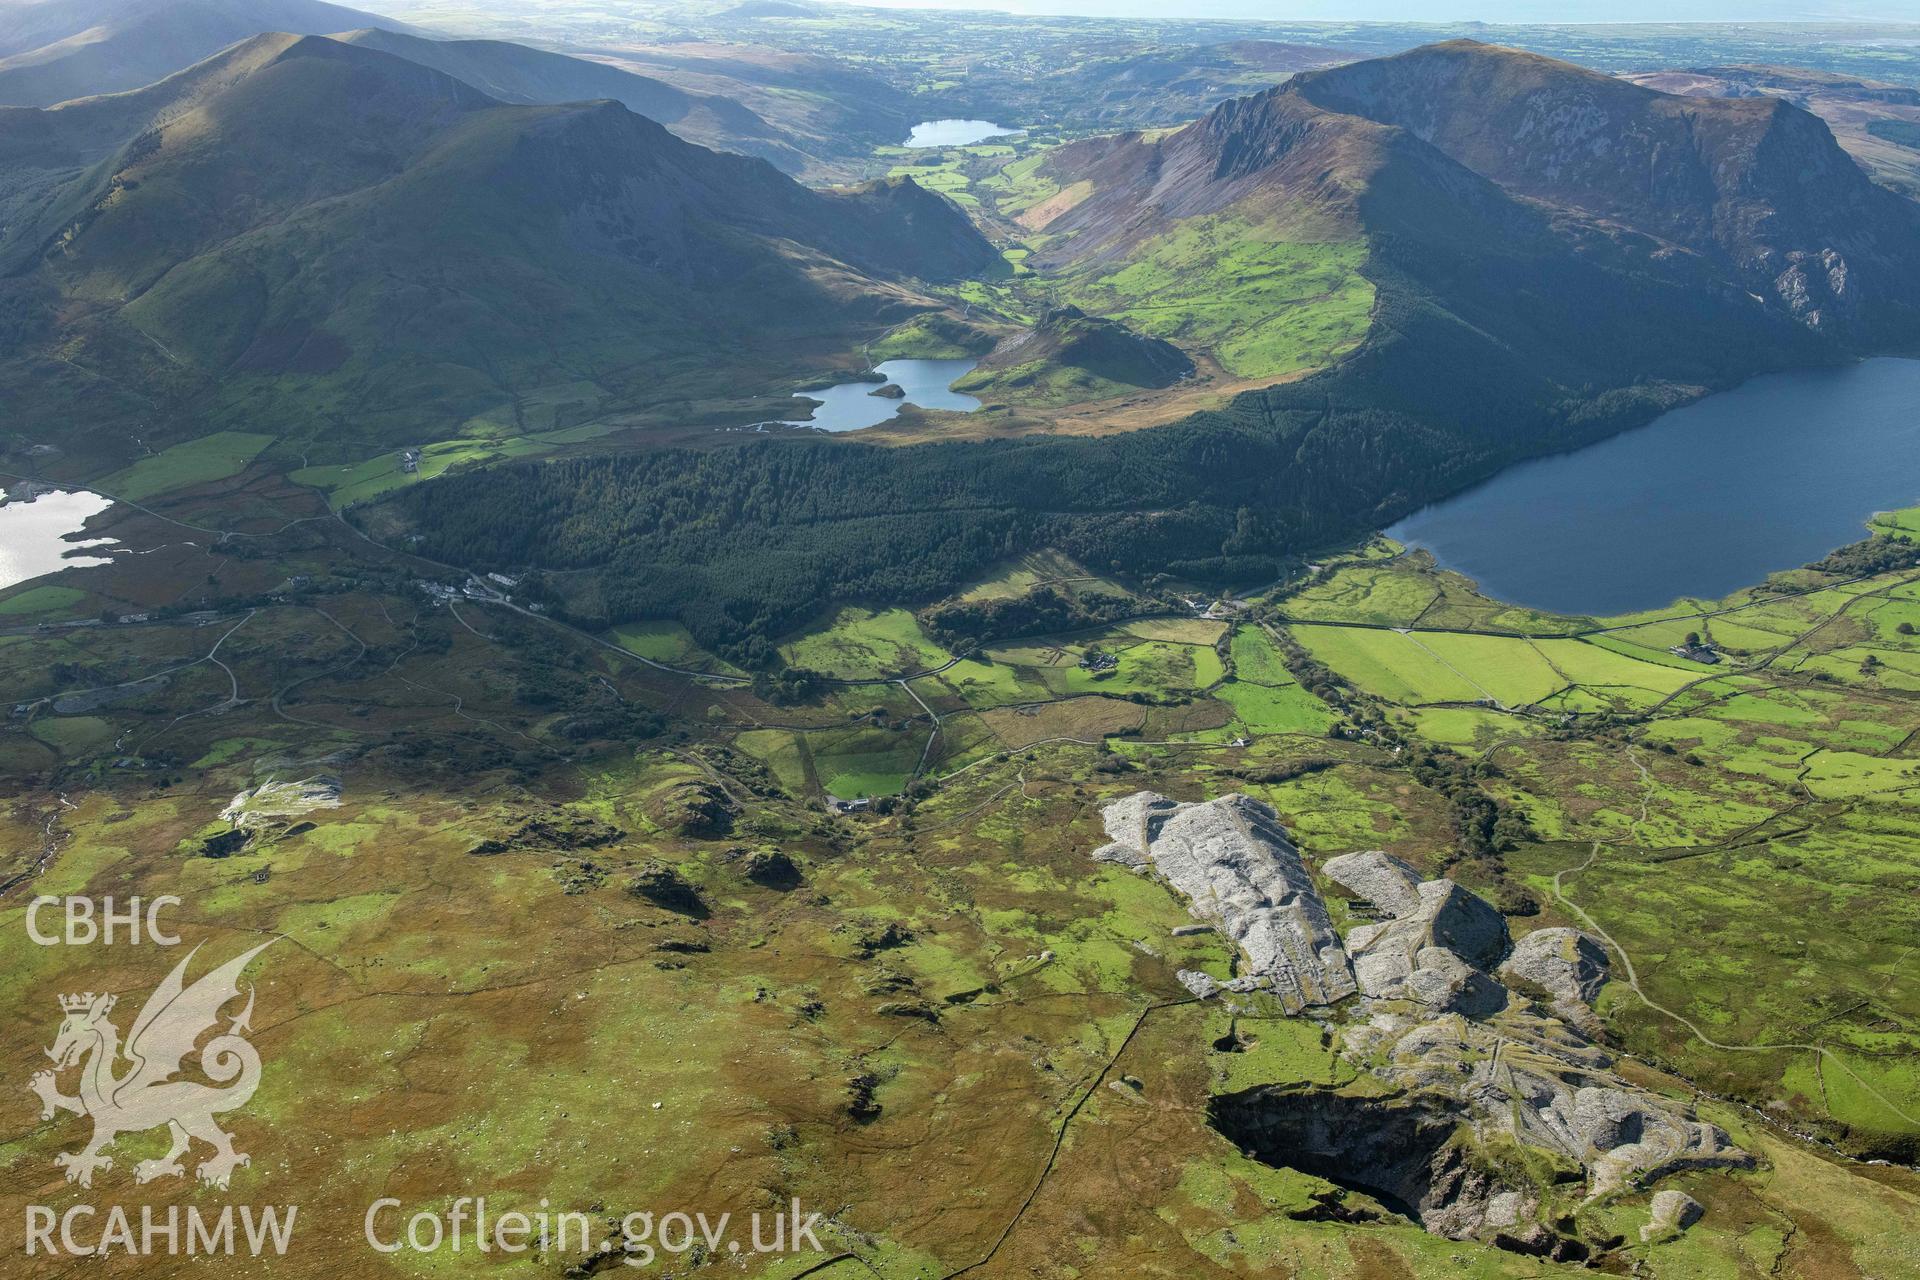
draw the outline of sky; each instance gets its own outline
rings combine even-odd
[[[1029,14],[1147,18],[1176,16],[1191,19],[1336,20],[1361,21],[1535,23],[1862,21],[1920,21],[1920,0],[1185,0],[1173,9],[1163,0],[854,0],[858,3],[899,7],[994,9]]]

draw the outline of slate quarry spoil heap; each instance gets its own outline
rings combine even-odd
[[[1274,1083],[1213,1099],[1214,1124],[1255,1156],[1301,1168],[1370,1194],[1450,1238],[1489,1238],[1505,1248],[1563,1258],[1586,1256],[1583,1244],[1550,1228],[1552,1185],[1515,1185],[1496,1162],[1474,1159],[1475,1147],[1516,1142],[1541,1153],[1566,1176],[1578,1169],[1587,1199],[1605,1196],[1692,1166],[1751,1166],[1752,1158],[1681,1103],[1625,1079],[1587,1030],[1597,1024],[1591,1006],[1607,977],[1607,952],[1597,939],[1573,929],[1540,928],[1514,945],[1501,914],[1451,879],[1423,879],[1412,865],[1377,850],[1328,859],[1320,873],[1347,897],[1360,923],[1340,938],[1315,877],[1268,805],[1237,793],[1193,804],[1142,791],[1108,806],[1102,813],[1110,841],[1093,856],[1158,878],[1183,897],[1195,918],[1215,925],[1236,943],[1242,963],[1229,979],[1184,970],[1179,977],[1197,996],[1238,1001],[1269,994],[1288,1015],[1315,1017],[1374,1081],[1362,1092]]]

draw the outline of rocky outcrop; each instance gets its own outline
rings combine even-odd
[[[1391,918],[1351,930],[1346,941],[1359,989],[1371,997],[1412,999],[1439,1010],[1486,1017],[1505,1005],[1506,991],[1485,973],[1507,949],[1505,922],[1489,904],[1447,879],[1420,881],[1410,865],[1377,851],[1336,856],[1324,866],[1325,875]]]
[[[1109,806],[1102,814],[1111,843],[1095,853],[1096,858],[1152,872],[1182,895],[1195,918],[1215,924],[1239,945],[1247,964],[1228,989],[1270,991],[1290,1013],[1335,1003],[1355,991],[1353,975],[1318,890],[1270,807],[1238,793],[1199,804],[1179,804],[1155,793],[1142,792]]]
[[[1322,873],[1344,888],[1358,900],[1356,907],[1365,913],[1380,913],[1393,918],[1409,914],[1419,909],[1418,886],[1423,878],[1408,862],[1376,850],[1342,855],[1327,861]]]
[[[1592,935],[1564,926],[1536,930],[1519,941],[1499,970],[1501,977],[1523,990],[1530,988],[1542,991],[1557,1004],[1591,1006],[1609,975],[1609,959],[1604,945]]]
[[[341,805],[342,785],[338,777],[320,775],[298,781],[281,782],[270,779],[255,788],[237,793],[219,816],[236,828],[255,828],[265,826],[290,818],[297,818],[321,808],[337,808]]]
[[[1504,1249],[1563,1261],[1587,1257],[1587,1245],[1551,1227],[1542,1204],[1558,1196],[1554,1184],[1580,1177],[1591,1199],[1689,1168],[1751,1165],[1753,1159],[1685,1105],[1628,1080],[1583,1028],[1608,972],[1600,940],[1571,928],[1540,928],[1512,947],[1503,918],[1485,900],[1450,879],[1423,879],[1412,865],[1377,850],[1327,860],[1323,874],[1349,894],[1355,915],[1374,917],[1339,939],[1304,861],[1266,805],[1237,794],[1193,804],[1142,791],[1108,806],[1102,813],[1109,840],[1094,856],[1160,878],[1238,943],[1247,961],[1243,975],[1224,985],[1208,974],[1182,969],[1177,980],[1202,999],[1227,991],[1271,993],[1289,1014],[1330,1006],[1357,989],[1363,999],[1317,1016],[1350,1060],[1365,1066],[1374,1080],[1366,1090],[1263,1086],[1214,1099],[1214,1124],[1250,1154],[1357,1189],[1448,1237],[1487,1239]],[[1512,1143],[1534,1150],[1548,1175],[1536,1185],[1502,1161],[1480,1159],[1473,1152]]]
[[[672,868],[658,861],[648,860],[628,886],[629,893],[661,908],[696,919],[705,919],[710,913],[698,891]]]
[[[756,850],[746,857],[743,868],[746,878],[765,887],[786,891],[799,887],[803,882],[803,876],[797,864],[783,850]]]
[[[1650,1221],[1640,1230],[1640,1238],[1644,1242],[1660,1236],[1682,1232],[1704,1215],[1704,1206],[1687,1194],[1676,1189],[1666,1189],[1655,1194],[1650,1204]]]
[[[650,799],[647,809],[648,817],[663,830],[672,835],[697,838],[723,835],[731,830],[735,807],[724,790],[715,784],[702,781],[688,781],[667,788]]]

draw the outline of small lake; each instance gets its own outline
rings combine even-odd
[[[970,119],[941,119],[921,122],[913,127],[908,138],[903,145],[909,148],[935,148],[973,145],[991,138],[1016,135],[1025,131],[1001,126],[990,121]]]
[[[1491,597],[1556,612],[1603,615],[1662,607],[1683,596],[1719,597],[1867,536],[1863,523],[1873,513],[1920,502],[1920,360],[1877,358],[1846,367],[1768,375],[1665,414],[1648,425],[1574,452],[1515,465],[1484,484],[1416,513],[1386,531],[1399,542],[1430,550],[1441,565],[1471,577]]]
[[[111,500],[88,491],[45,491],[30,500],[0,502],[0,589],[62,569],[107,564],[108,558],[76,553],[116,545],[114,538],[71,539],[82,532],[85,521],[112,506]]]
[[[904,403],[926,408],[971,413],[982,403],[975,397],[951,391],[948,386],[978,365],[977,358],[952,359],[894,359],[875,366],[876,372],[907,393],[901,399],[872,395],[884,383],[868,381],[854,382],[796,393],[804,398],[822,401],[809,419],[790,421],[785,425],[808,426],[831,432],[849,431],[875,425],[896,416]]]

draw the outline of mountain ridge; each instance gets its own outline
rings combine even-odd
[[[107,448],[115,422],[134,414],[196,424],[272,414],[335,450],[363,449],[403,428],[414,438],[448,434],[473,415],[535,395],[566,395],[565,420],[750,377],[766,391],[934,303],[913,284],[984,269],[997,256],[953,204],[902,179],[827,194],[802,188],[761,160],[705,150],[613,101],[543,106],[502,105],[459,79],[390,54],[318,36],[261,35],[144,97],[0,114],[0,152],[92,125],[89,146],[113,122],[126,137],[76,172],[50,168],[0,194],[24,229],[3,245],[11,272],[0,301],[22,341],[0,380],[20,400],[23,427],[71,412],[78,377],[98,418],[86,428]]]
[[[45,107],[78,98],[132,90],[156,82],[257,34],[276,31],[313,35],[379,24],[411,32],[410,26],[325,0],[46,0],[22,9],[10,35],[0,36],[0,105]]]
[[[1725,261],[1743,282],[1812,326],[1855,323],[1893,292],[1910,325],[1920,287],[1920,264],[1895,248],[1920,236],[1920,209],[1871,183],[1816,116],[1778,98],[1698,98],[1667,94],[1538,55],[1452,40],[1391,57],[1300,75],[1279,90],[1327,109],[1406,129],[1504,190]],[[1893,276],[1885,288],[1858,275]]]

